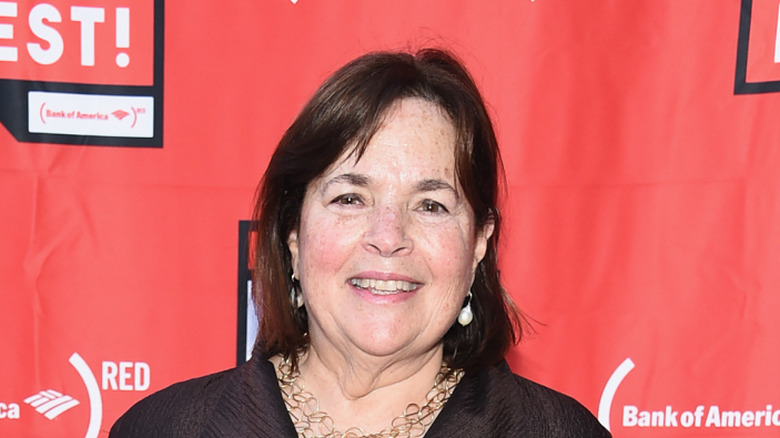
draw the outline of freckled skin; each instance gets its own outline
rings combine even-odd
[[[434,104],[420,99],[403,99],[392,107],[383,125],[371,141],[362,158],[342,157],[307,189],[301,214],[300,227],[289,236],[288,244],[292,254],[294,274],[300,280],[308,315],[312,348],[322,356],[335,353],[358,360],[380,357],[390,362],[413,360],[418,357],[440,355],[440,340],[454,321],[473,280],[476,266],[483,256],[491,229],[475,231],[473,213],[455,179],[454,141],[456,133],[451,122]],[[377,296],[350,284],[350,279],[375,275],[400,276],[420,286],[414,292]]]

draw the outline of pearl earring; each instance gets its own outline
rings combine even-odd
[[[294,273],[291,275],[292,285],[290,292],[290,299],[291,303],[296,310],[302,307],[304,303],[302,294],[295,286],[295,281],[296,281]]]
[[[472,322],[473,318],[473,313],[471,308],[472,292],[469,290],[467,298],[467,304],[460,311],[457,319],[459,324],[464,327],[468,325]]]

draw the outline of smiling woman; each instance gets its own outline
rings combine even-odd
[[[362,219],[364,230],[343,230],[349,235],[321,243],[329,249],[344,239],[363,239],[362,249],[371,244],[370,239],[395,239],[391,232],[399,233],[411,250],[400,248],[395,257],[374,257],[385,266],[367,270],[385,275],[375,280],[394,279],[393,263],[421,269],[420,262],[442,270],[475,256],[478,248],[467,248],[482,241],[480,259],[466,269],[451,267],[452,281],[465,282],[446,305],[460,307],[470,289],[477,298],[470,304],[476,323],[466,327],[453,327],[440,341],[443,356],[455,367],[475,371],[502,358],[510,344],[520,338],[519,318],[498,280],[496,245],[500,230],[497,206],[500,162],[497,140],[479,92],[463,66],[450,55],[439,50],[424,50],[414,55],[403,53],[375,53],[361,57],[339,70],[321,86],[279,143],[263,179],[255,216],[260,230],[256,256],[259,290],[288,291],[295,286],[307,296],[306,273],[296,271],[291,248],[316,206],[329,202],[334,222],[309,228],[323,239]],[[287,357],[297,366],[297,351],[310,345],[310,305],[288,312],[286,294],[264,294],[260,336],[266,352]],[[452,253],[435,253],[455,244],[453,226],[461,228],[456,240],[464,245],[452,260]],[[387,249],[380,240],[372,245],[381,253]],[[408,313],[404,320],[407,325],[413,316]],[[439,294],[414,293],[420,297]]]
[[[510,345],[521,337],[521,318],[498,280],[497,248],[500,226],[497,203],[501,164],[495,134],[478,89],[460,62],[442,50],[424,50],[417,53],[372,53],[359,58],[340,69],[320,87],[279,143],[261,183],[254,216],[258,226],[253,276],[261,326],[252,360],[236,369],[174,385],[140,402],[116,423],[110,436],[171,436],[358,437],[423,436],[430,437],[605,437],[610,436],[584,407],[570,398],[511,373],[503,357]]]

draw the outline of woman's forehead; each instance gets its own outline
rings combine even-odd
[[[359,157],[354,153],[346,157],[342,157],[318,179],[317,183],[321,186],[339,183],[367,187],[384,183],[431,187],[430,181],[437,181],[440,186],[447,185],[455,189],[456,183],[455,154],[452,142],[404,141],[396,138],[379,136],[376,140],[369,143],[363,155]]]
[[[363,160],[365,155],[376,156],[381,159],[385,154],[400,159],[409,157],[445,163],[455,161],[455,152],[456,132],[454,124],[438,104],[419,98],[405,98],[394,103],[386,112],[376,130],[363,148],[355,142],[347,146],[343,152],[325,173],[344,166],[355,167]]]

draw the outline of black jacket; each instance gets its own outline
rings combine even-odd
[[[295,438],[296,433],[282,400],[273,365],[265,360],[253,359],[237,368],[175,384],[138,402],[115,423],[108,438],[145,437],[250,437]],[[465,375],[427,432],[424,438],[481,437],[572,438],[611,437],[588,410],[572,398],[513,374],[505,361],[474,375]]]

